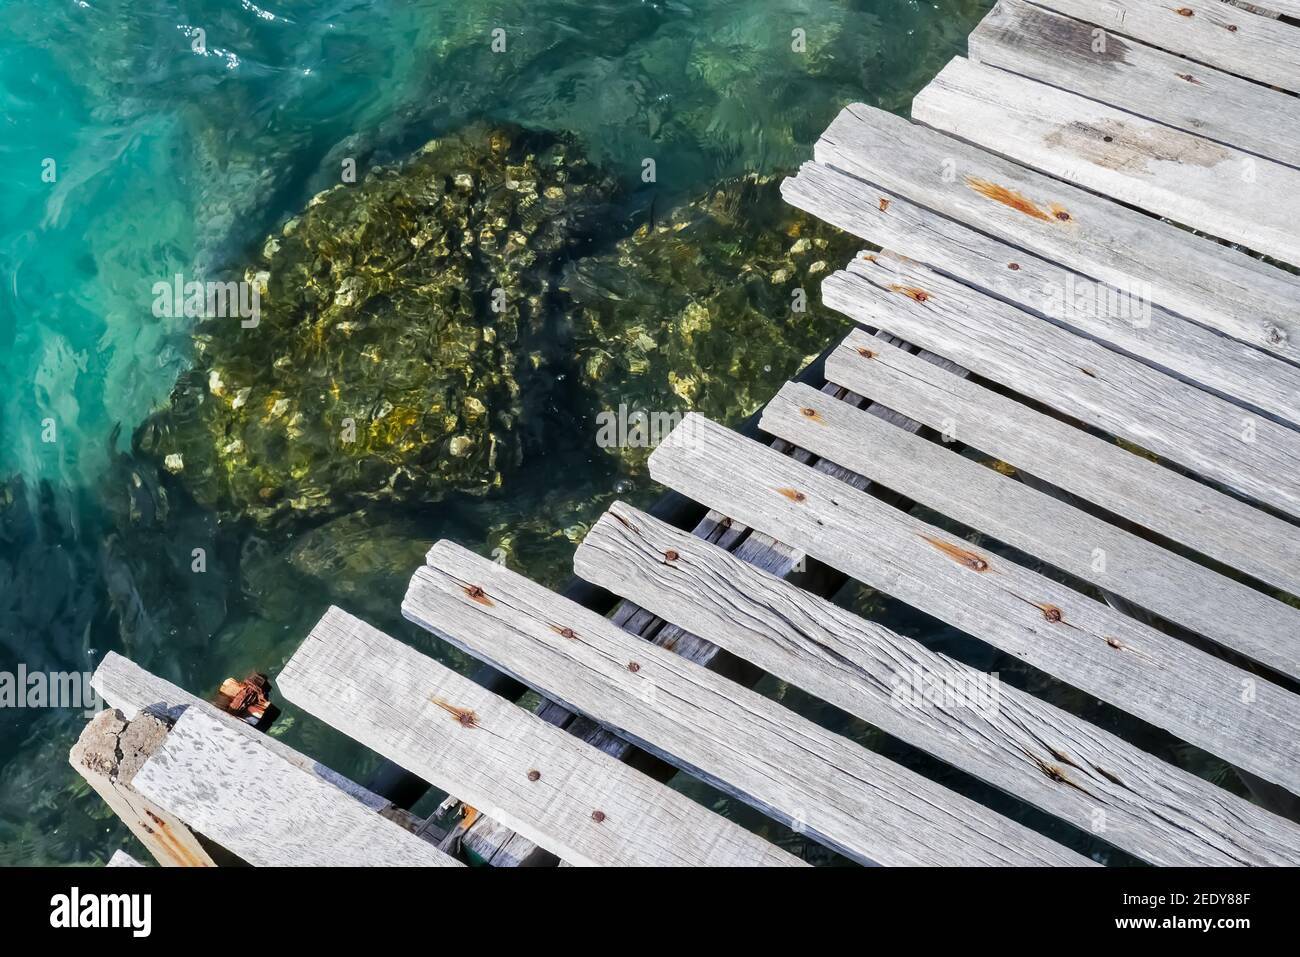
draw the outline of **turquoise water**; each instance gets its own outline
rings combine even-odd
[[[657,492],[641,473],[618,469],[569,436],[565,408],[547,408],[520,426],[534,434],[526,472],[491,496],[452,498],[427,508],[366,510],[279,539],[226,523],[173,492],[163,538],[139,513],[161,509],[163,480],[135,460],[130,439],[136,427],[163,402],[192,355],[189,320],[153,317],[152,283],[176,273],[214,275],[238,268],[253,247],[337,178],[344,156],[365,167],[399,160],[427,140],[483,119],[572,134],[626,189],[609,240],[625,235],[628,224],[704,194],[722,178],[747,171],[780,172],[810,157],[812,143],[840,106],[858,100],[905,113],[911,98],[954,53],[993,0],[682,0],[664,3],[483,0],[252,3],[248,0],[98,0],[0,3],[0,483],[0,669],[89,669],[110,648],[199,693],[228,675],[278,667],[329,602],[340,603],[460,667],[467,663],[401,623],[396,613],[406,579],[430,540],[449,536],[481,550],[510,537],[512,562],[555,585],[564,581],[573,541],[614,494],[648,503]],[[0,711],[0,864],[98,861],[128,839],[66,766],[65,754],[83,721],[79,714]],[[276,733],[356,776],[364,778],[372,759],[291,709]],[[209,570],[200,582],[187,572],[194,543],[209,549]],[[648,192],[639,177],[644,157],[657,160],[657,188]],[[506,52],[492,51],[494,29],[505,30]],[[791,50],[792,31],[804,31],[806,50]],[[204,53],[193,50],[197,28],[205,31]],[[777,382],[794,368],[769,370]]]

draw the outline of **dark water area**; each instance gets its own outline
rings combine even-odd
[[[339,605],[463,672],[474,664],[399,617],[406,582],[432,542],[448,537],[555,588],[570,578],[573,547],[614,498],[646,506],[662,493],[645,474],[645,448],[600,448],[595,417],[624,407],[741,421],[847,326],[820,306],[792,315],[789,294],[841,264],[856,244],[785,209],[775,183],[804,159],[839,107],[857,100],[906,114],[912,96],[955,54],[992,0],[777,0],[656,3],[487,0],[353,3],[216,0],[0,3],[0,161],[10,173],[0,208],[0,671],[89,671],[111,649],[199,695],[254,669],[275,673],[330,603]],[[70,709],[0,708],[0,864],[100,862],[131,838],[66,764],[84,715]],[[151,312],[153,283],[176,275],[236,278],[268,272],[266,328],[246,332]],[[367,243],[441,242],[442,220],[464,216],[477,249],[460,279],[437,267],[425,281],[344,295],[339,270],[301,271],[303,262],[353,263],[356,277],[379,275]],[[521,145],[465,187],[449,171],[436,197],[400,216],[372,183],[401,180],[426,143],[465,136],[477,164],[499,136]],[[870,589],[846,588],[841,603],[1037,691],[1050,684]],[[290,706],[272,733],[355,779],[366,780],[377,759]],[[918,760],[861,723],[770,679],[761,690],[868,746]],[[339,415],[368,402],[374,422],[354,459],[295,458],[299,448],[329,449]],[[674,784],[819,862],[832,857],[685,778]],[[488,308],[493,278],[505,268],[528,294],[507,328]],[[467,341],[492,345],[476,376],[458,381],[443,360]],[[342,311],[315,344],[276,319],[316,316],[321,300]],[[376,198],[358,214],[335,189],[347,160],[359,170],[353,196]],[[544,164],[559,149],[565,172],[589,163],[594,187],[584,193]],[[1106,725],[1114,716],[1057,688],[1050,694]],[[390,488],[357,464],[368,457],[405,476]],[[536,197],[551,218],[516,243]],[[436,427],[407,401],[446,409],[454,424]],[[988,796],[958,775],[927,767],[953,787]],[[352,307],[361,311],[373,338],[351,332]],[[418,336],[406,338],[393,316],[413,316]],[[1172,744],[1151,735],[1152,751],[1179,759]],[[369,348],[382,375],[362,380]],[[505,30],[506,51],[492,51],[495,29]]]

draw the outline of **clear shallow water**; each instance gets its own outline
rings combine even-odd
[[[213,515],[173,495],[169,542],[142,533],[127,503],[152,502],[153,476],[129,457],[131,432],[166,396],[191,354],[188,321],[153,317],[151,284],[177,272],[217,275],[246,261],[248,250],[336,178],[342,157],[356,157],[359,167],[398,160],[427,140],[479,119],[571,133],[626,186],[621,218],[610,223],[611,242],[641,218],[703,194],[721,178],[746,171],[776,172],[798,164],[839,107],[856,99],[904,113],[914,93],[955,53],[992,0],[780,0],[664,3],[473,0],[422,2],[62,2],[0,2],[0,466],[0,481],[10,478],[0,532],[0,669],[82,669],[113,648],[192,690],[211,689],[226,675],[278,667],[329,602],[339,603],[461,667],[465,662],[397,619],[404,583],[430,541],[447,536],[484,551],[508,538],[512,562],[554,585],[566,579],[572,542],[615,494],[648,503],[657,492],[642,476],[620,472],[575,434],[562,395],[523,426],[538,438],[525,471],[491,498],[454,498],[423,509],[365,510],[283,540],[218,525]],[[83,721],[79,715],[0,711],[0,863],[91,861],[105,856],[126,837],[66,766],[65,754]],[[365,778],[369,758],[291,709],[277,732],[353,776]],[[210,546],[209,572],[199,581],[188,570],[192,543]],[[659,182],[652,192],[638,180],[643,157],[655,157]],[[491,52],[491,30],[506,30],[507,53]],[[195,27],[206,30],[206,56],[190,50]],[[790,51],[793,29],[806,31],[807,53]],[[41,441],[46,419],[56,422],[57,441]],[[45,159],[56,162],[54,183],[41,179]],[[774,382],[796,369],[772,369]]]

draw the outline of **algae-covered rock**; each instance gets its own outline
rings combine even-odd
[[[205,319],[195,335],[196,365],[177,384],[169,407],[139,430],[136,442],[188,487],[199,501],[266,526],[289,514],[331,514],[365,501],[430,501],[451,490],[484,492],[498,486],[519,457],[516,424],[522,408],[517,376],[522,335],[538,325],[553,296],[551,275],[595,219],[613,187],[564,139],[475,127],[459,135],[431,142],[401,167],[375,169],[355,185],[340,185],[314,198],[304,213],[266,240],[244,278],[261,293],[256,326],[238,317]]]
[[[593,428],[599,445],[633,464],[641,462],[677,415],[693,409],[717,420],[734,421],[754,411],[808,360],[821,353],[848,325],[848,319],[820,305],[819,287],[826,274],[849,260],[861,242],[791,208],[780,198],[778,178],[751,175],[723,182],[702,199],[677,208],[665,221],[644,226],[609,253],[580,260],[566,276],[565,288],[576,304],[572,319],[580,373],[596,397]]]

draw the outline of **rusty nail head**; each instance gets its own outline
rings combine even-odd
[[[559,634],[568,639],[572,639],[576,637],[576,634],[572,628],[566,626],[560,629]]]
[[[858,354],[865,358],[870,359],[874,358],[875,354],[872,350],[863,347],[857,349]]]
[[[672,549],[668,549],[664,554],[666,561],[670,562],[677,561],[680,556],[676,550]]]
[[[605,813],[600,810],[594,810],[591,815],[592,820],[598,823],[605,821]]]
[[[541,776],[539,771],[535,769],[530,769],[527,773],[527,777],[529,781],[535,782],[539,780]]]
[[[1061,210],[1063,211],[1059,211],[1055,214],[1057,219],[1061,221],[1068,221],[1071,219],[1071,215],[1067,211]]]
[[[1020,264],[1015,262],[1011,262],[1007,267],[1013,271],[1019,271],[1021,268]]]
[[[641,666],[637,662],[633,661],[628,664],[628,670],[633,673],[639,672]]]
[[[473,598],[480,598],[484,596],[484,591],[479,585],[472,585],[467,590],[468,595]]]
[[[816,410],[810,407],[806,407],[801,409],[801,413],[806,417],[816,417],[817,415]]]

